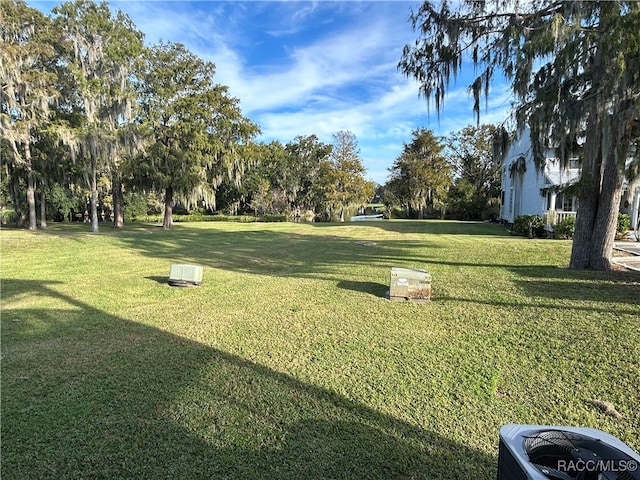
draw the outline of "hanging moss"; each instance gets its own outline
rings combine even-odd
[[[512,140],[512,137],[505,128],[506,127],[502,126],[496,130],[492,140],[493,140],[492,145],[494,158],[498,158],[502,161],[504,161]]]
[[[526,164],[526,160],[524,156],[521,156],[516,160],[509,166],[509,171],[511,179],[517,174],[522,175],[526,172],[527,168]]]

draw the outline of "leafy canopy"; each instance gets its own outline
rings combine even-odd
[[[227,87],[214,83],[215,65],[204,61],[178,43],[161,43],[144,51],[142,69],[138,86],[141,111],[138,121],[148,137],[149,144],[144,155],[130,168],[140,186],[163,190],[169,189],[189,206],[202,198],[207,206],[215,204],[215,189],[226,177],[238,184],[246,166],[242,148],[260,131],[257,126],[242,116],[238,99],[230,96]]]
[[[442,153],[444,148],[440,141],[430,130],[420,129],[413,132],[411,143],[404,145],[403,150],[391,167],[388,185],[398,199],[418,212],[422,218],[424,208],[428,206],[441,208],[448,188],[451,184],[451,167]]]

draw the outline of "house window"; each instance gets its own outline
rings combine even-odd
[[[579,157],[571,157],[569,160],[569,168],[572,169],[579,169],[580,167],[580,161]]]
[[[575,211],[574,206],[574,197],[563,195],[562,204],[562,210],[565,211]]]

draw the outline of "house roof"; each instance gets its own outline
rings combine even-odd
[[[578,180],[579,176],[579,169],[569,169],[571,170],[552,171],[546,170],[544,176],[544,187],[548,187],[555,186],[564,185],[573,183]]]

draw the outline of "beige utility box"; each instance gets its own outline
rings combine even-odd
[[[431,276],[427,271],[419,269],[415,269],[392,267],[390,274],[390,281],[389,300],[403,300],[421,302],[429,302],[431,294]]]
[[[168,283],[172,286],[197,286],[201,285],[203,276],[203,268],[202,266],[178,264],[171,265]]]

